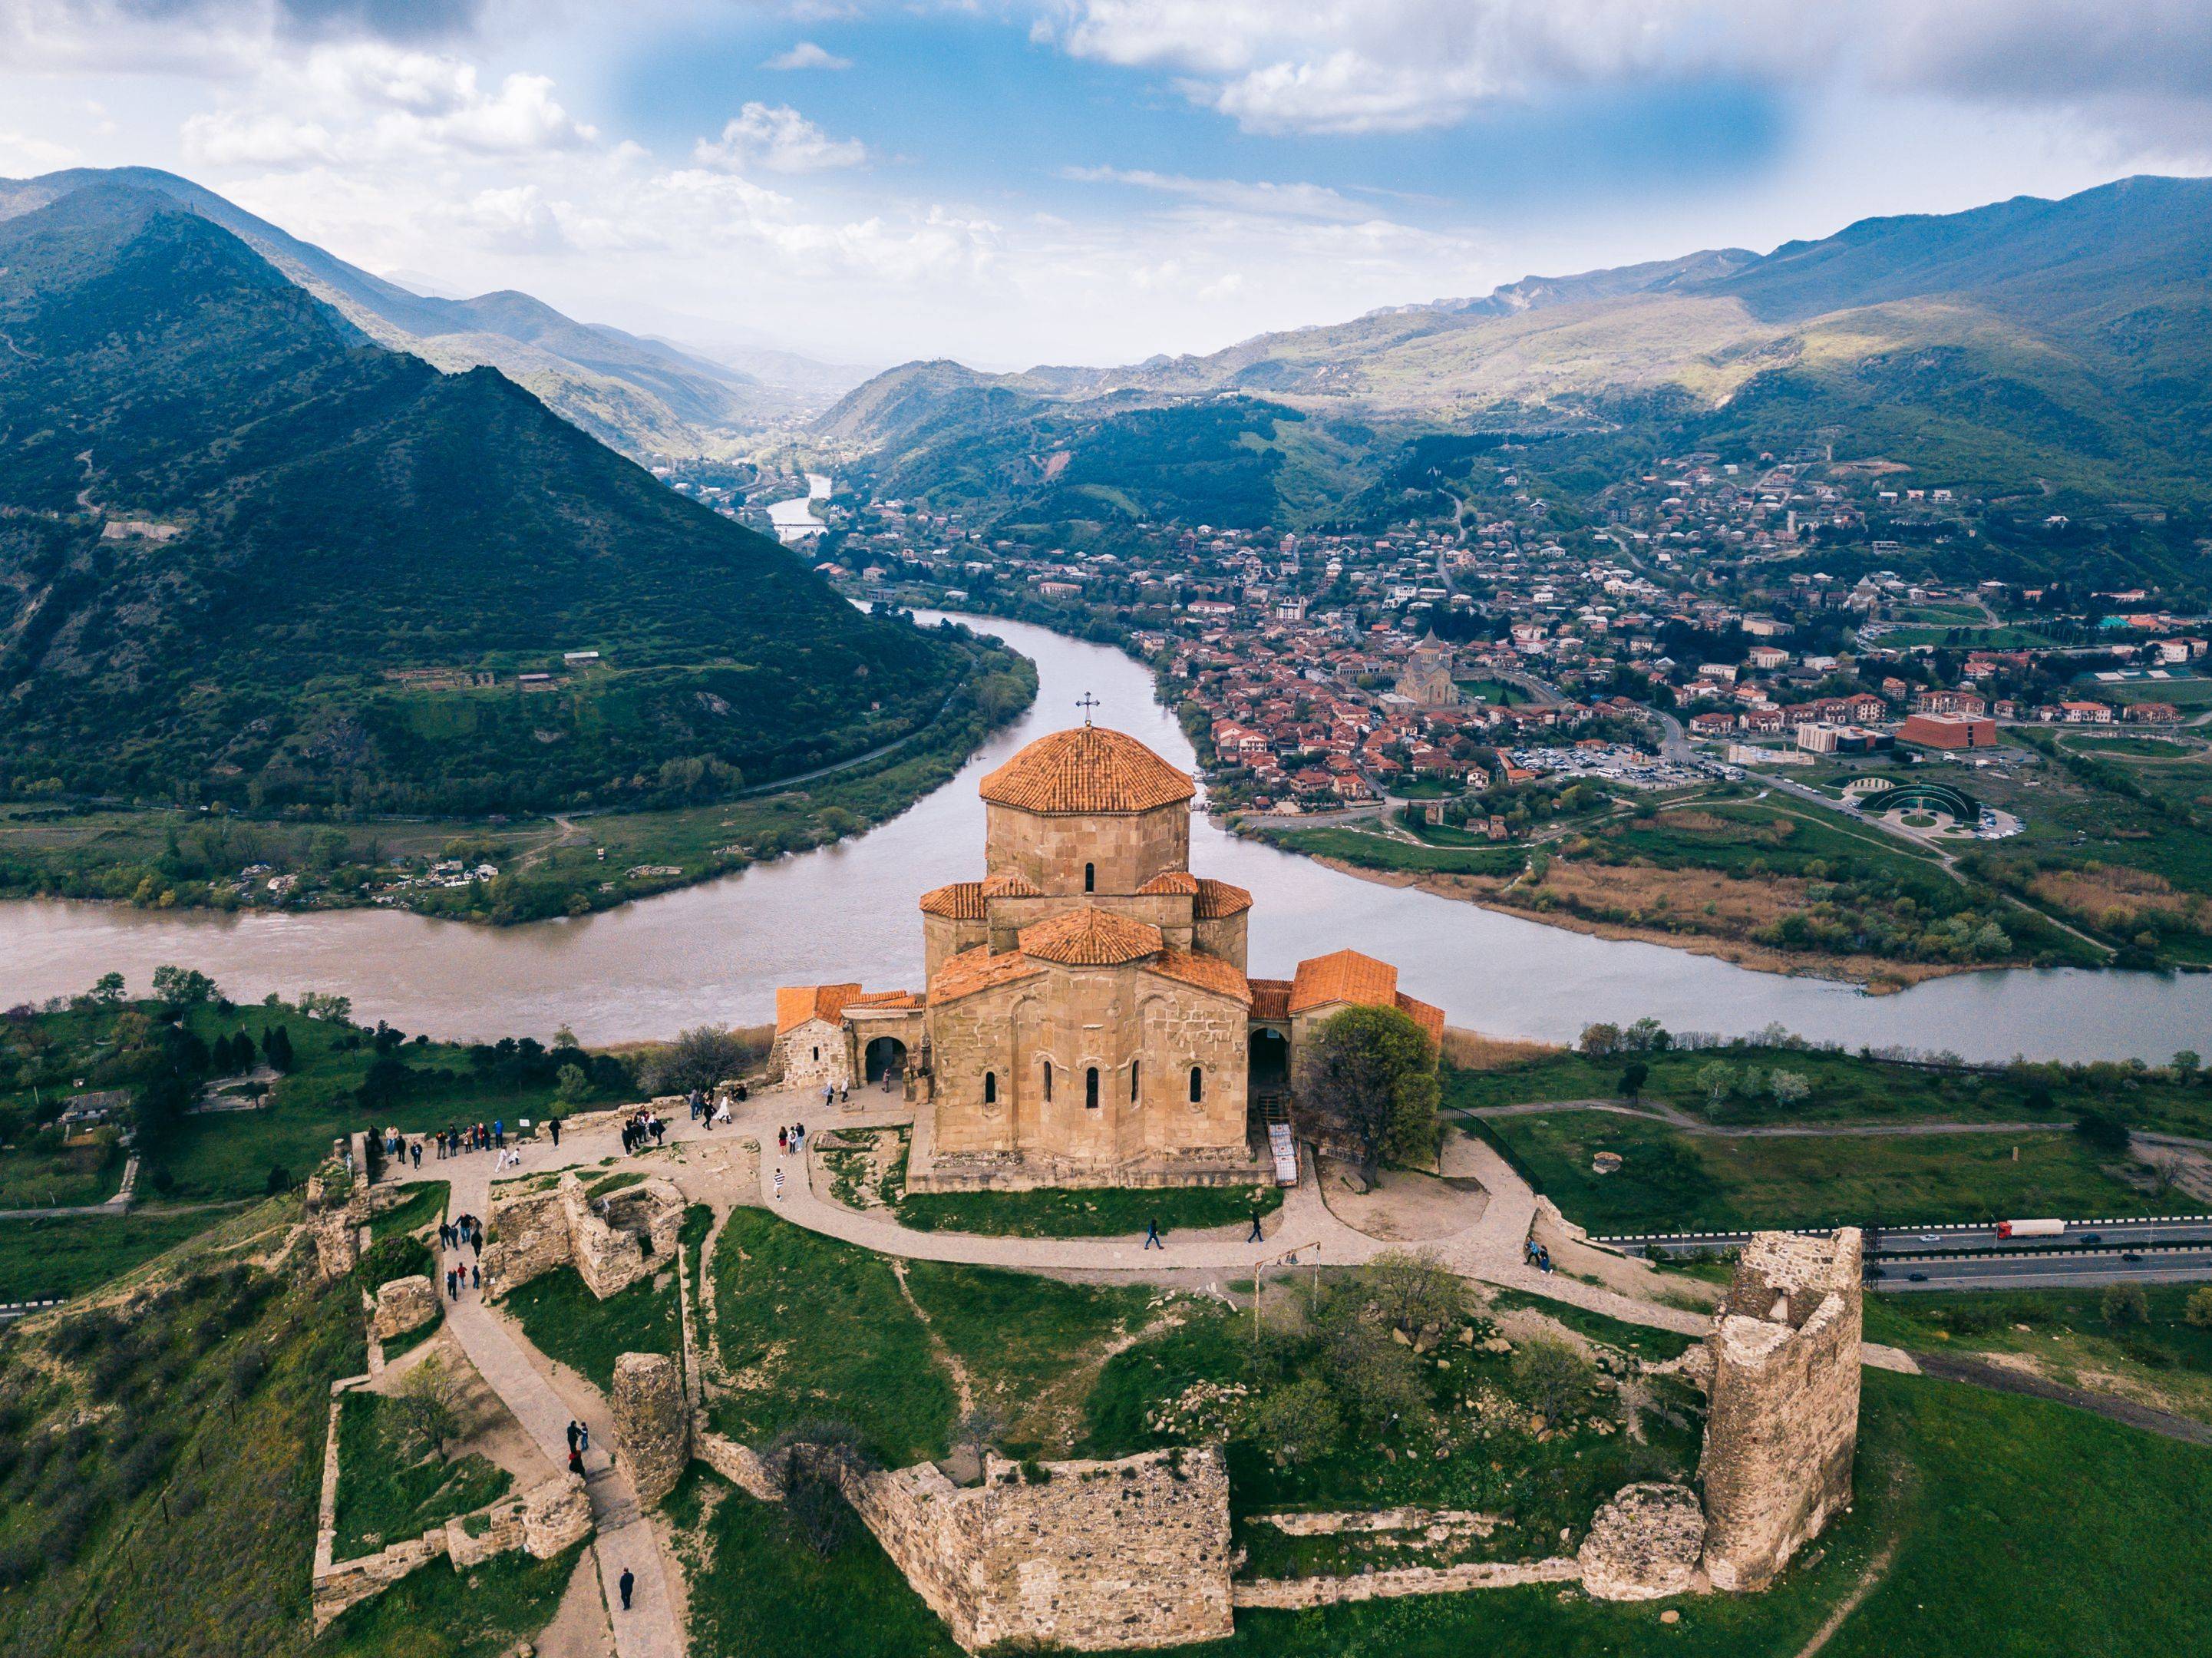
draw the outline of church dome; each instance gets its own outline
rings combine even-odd
[[[1133,738],[1112,730],[1086,726],[1055,732],[1030,744],[981,780],[979,792],[985,801],[1030,812],[1050,814],[1131,813],[1148,811],[1191,799],[1195,792],[1192,779]]]
[[[1159,955],[1165,944],[1162,932],[1151,925],[1091,907],[1083,907],[1022,930],[1018,935],[1020,953],[1027,957],[1075,966],[1111,966]]]

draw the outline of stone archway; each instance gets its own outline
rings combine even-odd
[[[887,1035],[880,1035],[869,1040],[864,1051],[864,1081],[871,1084],[887,1081],[896,1084],[903,1079],[908,1062],[908,1050],[902,1040]]]
[[[1290,1087],[1289,1042],[1283,1034],[1270,1028],[1255,1026],[1249,1035],[1249,1097],[1257,1100],[1264,1095],[1279,1095]]]

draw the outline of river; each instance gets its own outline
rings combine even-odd
[[[1077,697],[1096,695],[1098,722],[1128,732],[1186,768],[1194,756],[1169,711],[1154,702],[1149,670],[1121,653],[1020,623],[978,618],[971,625],[1005,640],[1038,663],[1041,690],[1033,708],[978,752],[952,782],[863,837],[592,916],[497,930],[380,909],[228,915],[53,901],[0,903],[0,1005],[81,990],[115,969],[142,993],[156,963],[198,965],[240,999],[313,988],[350,995],[357,1015],[446,1037],[546,1036],[565,1020],[587,1042],[662,1036],[690,1024],[767,1022],[778,984],[860,980],[870,988],[919,987],[922,945],[915,900],[928,887],[981,874],[982,817],[976,781],[1026,742],[1078,719]],[[1975,1059],[2167,1057],[2177,1048],[2212,1047],[2212,976],[2018,970],[1955,975],[1878,999],[1831,982],[1764,974],[1651,944],[1607,941],[1409,890],[1388,889],[1232,836],[1200,817],[1193,822],[1193,867],[1252,889],[1251,960],[1255,974],[1286,976],[1297,959],[1350,945],[1397,963],[1407,992],[1443,1005],[1452,1022],[1494,1034],[1570,1040],[1589,1022],[1654,1016],[1671,1028],[1747,1033],[1775,1021],[1814,1039],[1952,1050]]]
[[[826,525],[812,509],[813,501],[827,499],[833,492],[833,480],[825,475],[806,473],[808,493],[770,504],[767,510],[779,539],[787,544],[818,534]]]

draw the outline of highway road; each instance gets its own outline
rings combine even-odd
[[[2212,1281],[2212,1248],[2142,1251],[2131,1261],[2120,1251],[2094,1251],[2037,1257],[2010,1254],[1978,1257],[1934,1257],[1905,1260],[1883,1267],[1883,1277],[1868,1286],[1882,1291],[1988,1291],[2108,1284]]]
[[[1883,1254],[1994,1250],[2019,1253],[2051,1248],[2053,1245],[2078,1248],[2091,1237],[2106,1245],[2202,1243],[2212,1248],[2212,1216],[2124,1221],[2071,1223],[2066,1234],[2056,1238],[2002,1239],[1990,1224],[1880,1229],[1879,1248]],[[1667,1254],[1681,1255],[1737,1247],[1749,1240],[1749,1232],[1610,1236],[1596,1240],[1633,1253],[1656,1244]]]

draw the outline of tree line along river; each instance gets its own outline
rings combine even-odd
[[[767,1023],[778,984],[860,981],[871,988],[920,987],[922,950],[916,899],[927,889],[982,872],[981,776],[1031,739],[1078,720],[1077,697],[1096,695],[1097,722],[1127,732],[1188,770],[1195,756],[1170,711],[1155,702],[1150,670],[1120,652],[1011,621],[959,617],[1036,660],[1040,693],[1030,712],[986,744],[951,782],[861,837],[595,915],[498,929],[381,909],[221,914],[57,901],[0,902],[0,1004],[76,992],[115,969],[142,991],[157,963],[201,967],[239,999],[312,988],[349,995],[357,1016],[456,1040],[548,1034],[565,1022],[589,1043],[665,1036],[690,1024]],[[1193,819],[1192,867],[1254,891],[1249,953],[1255,975],[1285,976],[1299,958],[1352,946],[1397,963],[1407,991],[1443,1007],[1450,1022],[1494,1035],[1570,1040],[1589,1022],[1655,1017],[1669,1028],[1745,1034],[1777,1023],[1814,1040],[1954,1051],[1975,1060],[2166,1057],[2212,1033],[2212,975],[2013,970],[1954,975],[1879,999],[1838,983],[1761,973],[1656,945],[1603,940],[1409,890],[1389,889],[1227,834],[1200,816]]]

